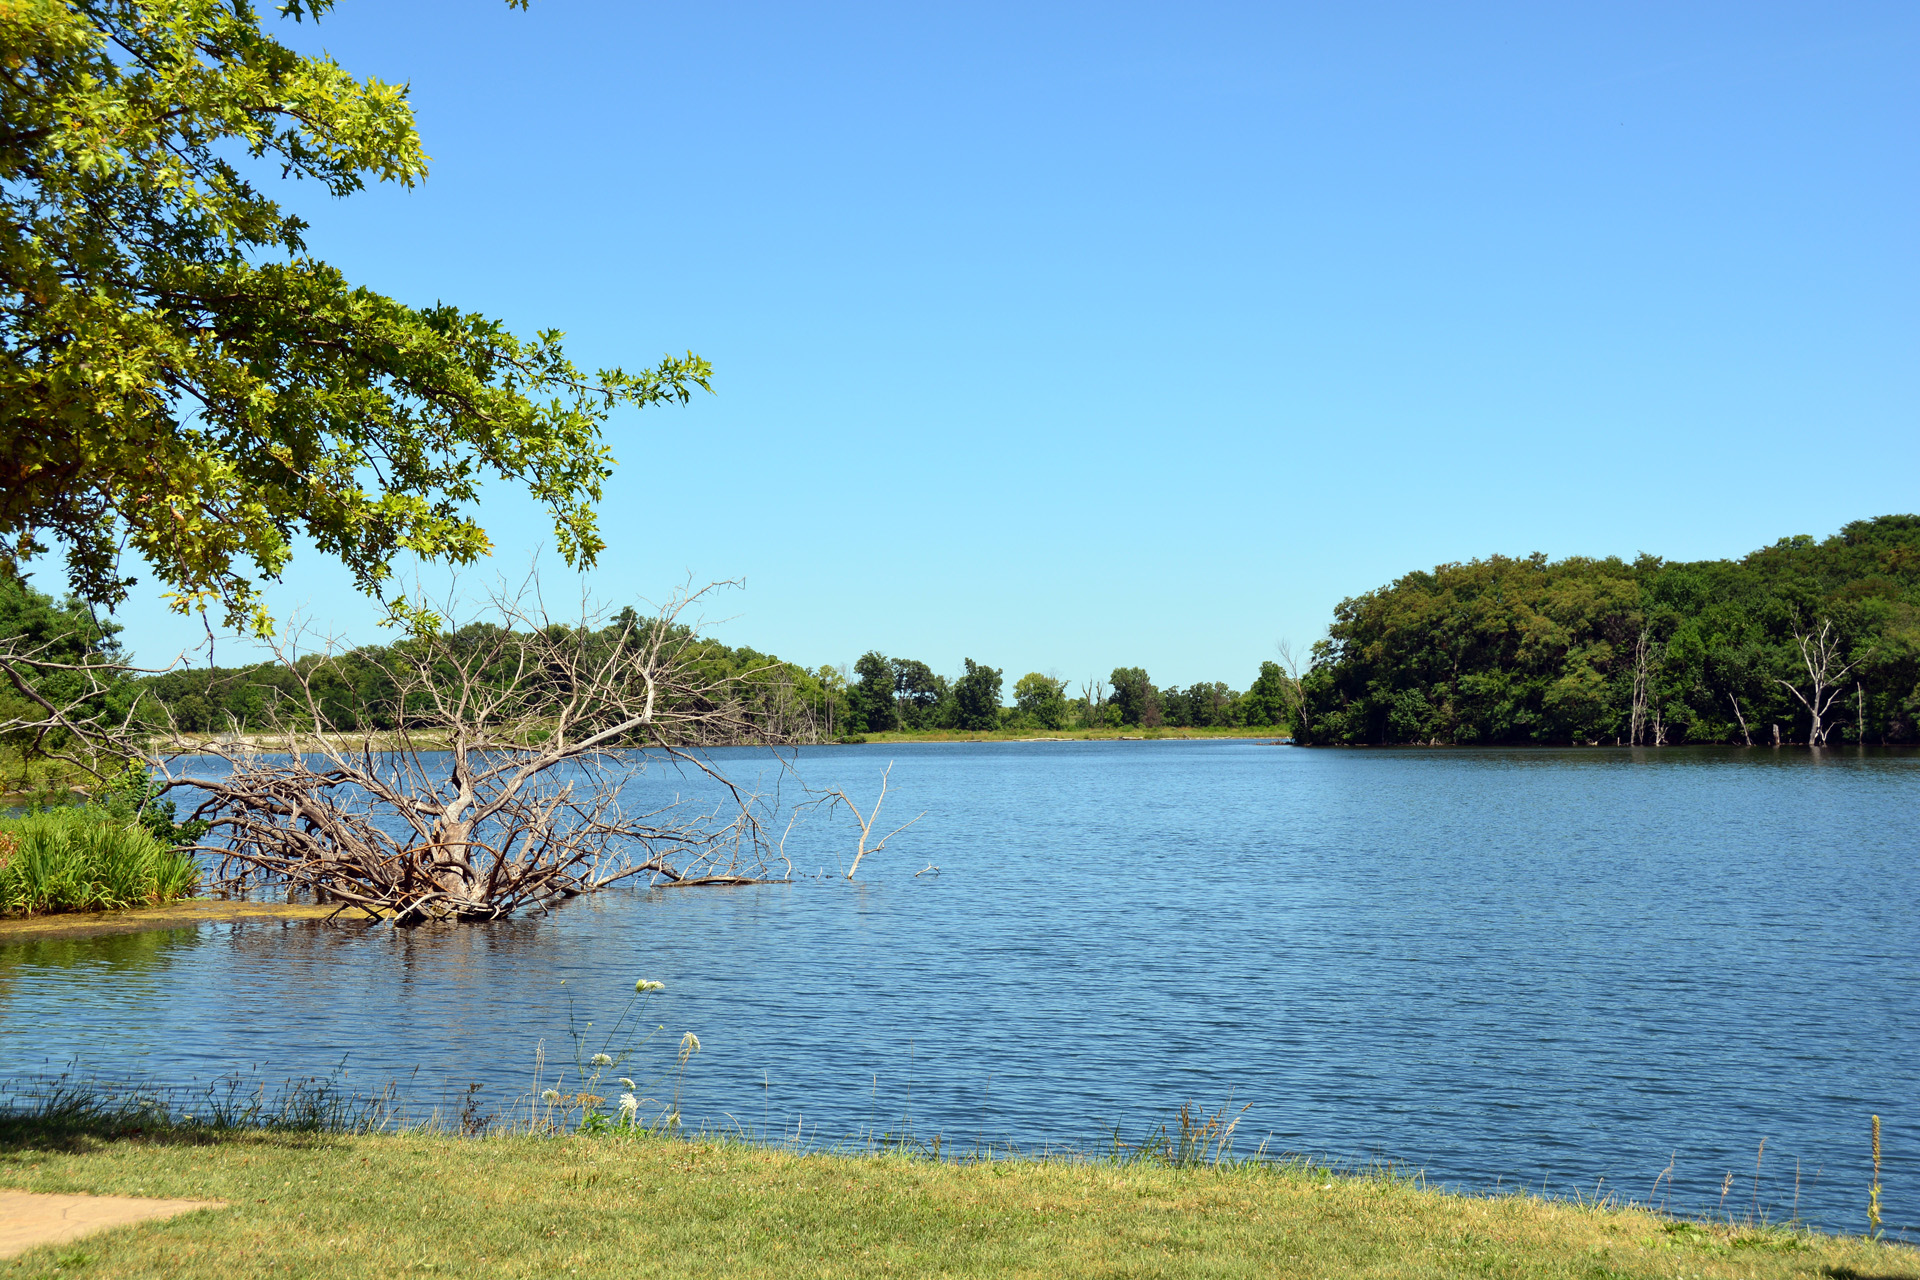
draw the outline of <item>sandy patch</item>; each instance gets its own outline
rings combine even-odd
[[[108,1228],[170,1217],[199,1209],[226,1207],[225,1202],[107,1196],[43,1194],[0,1189],[0,1258],[10,1257],[38,1246],[65,1242]]]

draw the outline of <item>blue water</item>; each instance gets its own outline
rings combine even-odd
[[[0,948],[0,1076],[64,1068],[173,1082],[257,1069],[266,1078],[325,1073],[344,1058],[356,1086],[402,1079],[413,1097],[437,1101],[476,1081],[495,1102],[531,1090],[536,1045],[569,1057],[566,998],[603,1028],[642,976],[666,982],[647,1017],[704,1044],[686,1076],[685,1115],[813,1142],[905,1127],[953,1147],[1136,1138],[1182,1103],[1247,1105],[1239,1146],[1419,1166],[1432,1183],[1645,1195],[1671,1159],[1671,1207],[1781,1216],[1798,1213],[1827,1229],[1864,1230],[1870,1112],[1884,1117],[1884,1212],[1890,1232],[1920,1236],[1920,871],[1914,828],[1920,755],[1722,749],[1547,751],[1311,751],[1251,742],[1126,742],[828,748],[800,753],[801,776],[869,798],[894,760],[887,816],[928,813],[846,882],[832,873],[852,853],[852,831],[815,824],[794,838],[807,879],[786,887],[610,893],[540,918],[464,929],[338,930],[272,922]],[[762,755],[722,753],[734,775],[774,777]],[[640,790],[662,794],[686,781],[652,774]]]

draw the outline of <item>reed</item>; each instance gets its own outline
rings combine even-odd
[[[1881,1119],[1875,1113],[1871,1118],[1871,1149],[1873,1168],[1873,1177],[1870,1185],[1868,1210],[1869,1232],[1870,1237],[1878,1238],[1881,1232],[1880,1198],[1881,1194],[1880,1180],[1881,1162]]]
[[[200,869],[190,854],[167,847],[137,823],[95,808],[54,808],[16,818],[0,820],[0,916],[21,916],[159,905],[191,894],[198,885]]]

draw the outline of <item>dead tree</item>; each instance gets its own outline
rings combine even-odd
[[[1832,727],[1827,723],[1827,714],[1843,689],[1841,682],[1852,669],[1854,662],[1841,662],[1841,639],[1835,632],[1830,619],[1823,619],[1818,634],[1795,625],[1794,634],[1809,680],[1810,696],[1789,680],[1776,678],[1808,711],[1811,717],[1808,745],[1823,746]]]
[[[844,790],[836,788],[823,791],[814,803],[825,803],[829,810],[843,804],[861,829],[855,855],[846,873],[846,879],[853,879],[864,857],[881,851],[889,840],[916,823],[927,814],[924,810],[913,818],[881,836],[877,841],[873,841],[873,833],[888,791],[892,765],[890,761],[883,773],[880,791],[870,810],[863,814],[859,807]]]
[[[1745,745],[1752,746],[1750,734],[1739,705],[1736,696],[1730,692],[1729,697],[1742,732]]]
[[[1304,689],[1301,666],[1289,640],[1281,639],[1276,645],[1286,677],[1285,694],[1293,723],[1292,727],[1303,731],[1307,721]],[[1439,745],[1436,737],[1430,745]]]
[[[1643,626],[1636,639],[1632,680],[1632,690],[1630,710],[1630,741],[1633,746],[1641,745],[1644,733],[1649,726],[1649,706],[1652,682],[1658,670],[1662,646],[1652,641],[1648,630]],[[1657,709],[1652,717],[1657,737],[1664,740],[1663,726],[1659,726]]]
[[[134,674],[156,674],[94,651],[73,656],[79,660],[62,660],[54,655],[70,645],[68,636],[36,641],[26,636],[0,637],[0,686],[11,690],[14,697],[0,704],[0,742],[19,754],[23,765],[34,760],[56,761],[100,780],[125,768],[126,762],[141,755],[147,732],[140,722],[141,698],[115,698],[119,686]]]
[[[284,645],[274,655],[298,692],[265,732],[204,743],[176,734],[160,766],[170,788],[191,789],[194,817],[211,824],[200,849],[215,864],[217,885],[235,892],[278,881],[395,923],[497,919],[621,883],[738,884],[791,876],[780,850],[764,838],[767,805],[728,780],[703,753],[711,745],[812,740],[792,690],[742,698],[737,684],[701,675],[698,633],[678,620],[699,593],[675,600],[653,617],[582,615],[563,625],[523,594],[492,599],[483,619],[372,651],[327,651],[304,659]],[[632,780],[645,768],[682,769],[722,798],[716,803],[671,802],[634,812]]]

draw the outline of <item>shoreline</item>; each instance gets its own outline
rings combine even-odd
[[[320,920],[334,913],[335,905],[238,900],[192,899],[160,906],[96,912],[63,912],[21,917],[0,918],[0,945],[49,939],[90,937],[193,927],[203,924],[249,919]]]
[[[818,745],[892,745],[925,742],[954,743],[1042,742],[1055,741],[1179,741],[1246,740],[1278,744],[1288,737],[1285,729],[1279,726],[1210,728],[1147,728],[1128,726],[1123,728],[1041,730],[1032,729],[963,731],[959,730],[889,731],[828,740]]]

